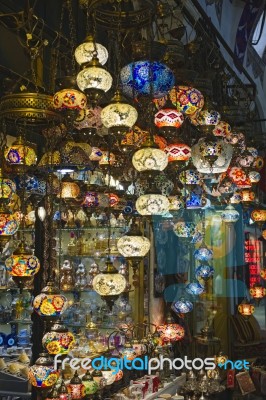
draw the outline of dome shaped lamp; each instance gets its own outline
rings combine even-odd
[[[146,193],[138,197],[136,201],[136,209],[139,214],[143,216],[163,215],[169,212],[170,203],[167,197],[161,194],[160,190],[157,189],[154,182],[151,182],[151,186],[149,188]]]
[[[138,113],[136,109],[132,106],[128,104],[119,91],[117,91],[112,99],[110,104],[103,108],[101,112],[101,119],[104,126],[110,130],[108,131],[112,134],[121,135],[126,133],[134,126],[136,122],[138,117]]]
[[[114,303],[118,298],[121,293],[125,291],[127,284],[126,278],[121,274],[120,275],[109,258],[106,263],[106,268],[104,272],[99,274],[94,277],[93,282],[93,289],[101,296],[103,300],[105,300],[108,306],[112,309]]]
[[[150,249],[150,241],[140,233],[141,231],[136,223],[132,223],[130,229],[125,236],[120,237],[117,242],[117,246],[118,250],[126,260],[129,260],[132,264],[132,266],[137,266],[142,259],[146,256]]]
[[[13,280],[15,281],[19,288],[23,288],[24,284],[34,276],[39,271],[40,267],[40,263],[37,257],[33,255],[31,250],[26,246],[24,241],[21,241],[18,247],[13,253],[13,254],[5,260],[5,264],[7,272],[11,275]]]
[[[96,53],[100,64],[102,65],[106,64],[106,63],[108,59],[108,52],[106,48],[102,45],[98,43],[95,43],[94,39],[92,35],[88,35],[85,39],[83,43],[78,46],[75,50],[74,54],[76,61],[79,65],[82,65],[90,62],[95,54]]]
[[[83,66],[83,69],[78,73],[77,78],[77,84],[80,90],[85,92],[88,102],[90,106],[96,106],[99,102],[103,95],[110,89],[112,85],[113,79],[110,73],[102,66],[95,54],[91,61]]]

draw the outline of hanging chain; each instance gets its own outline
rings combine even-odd
[[[54,50],[52,46],[53,55],[54,53],[54,58],[52,62],[52,69],[50,87],[51,92],[53,92],[55,88],[55,84],[59,60],[60,47],[62,34],[63,22],[64,14],[65,10],[65,6],[66,4],[64,0],[62,3],[61,13],[60,18],[59,29],[57,33],[58,35],[56,39],[54,40],[57,40],[56,48],[55,46]]]
[[[67,1],[66,5],[68,10],[69,15],[69,19],[70,37],[70,47],[71,55],[72,67],[72,71],[73,75],[76,75],[76,65],[74,57],[74,52],[76,44],[76,29],[74,21],[73,14],[72,2],[71,0],[67,0]]]
[[[118,7],[119,7],[118,11],[119,15],[118,22],[117,43],[117,62],[116,81],[116,90],[118,90],[119,89],[120,79],[119,79],[121,67],[121,53],[122,55],[121,49],[122,45],[121,34],[121,6],[120,2]]]

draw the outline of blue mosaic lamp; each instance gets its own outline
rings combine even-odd
[[[207,264],[202,264],[198,266],[195,271],[195,275],[197,279],[202,279],[206,281],[214,275],[214,268],[211,266]]]
[[[183,298],[179,298],[181,299],[177,301],[172,303],[171,308],[172,310],[178,314],[185,314],[190,312],[193,310],[193,306],[192,302],[189,301],[182,297]]]
[[[202,263],[206,263],[213,259],[213,251],[210,249],[204,244],[202,244],[199,248],[195,250],[194,255],[195,259],[200,262]]]
[[[155,61],[152,62],[145,60],[143,61],[137,61],[124,66],[121,70],[120,75],[123,94],[131,98],[142,96],[151,96],[155,98],[160,98],[166,95],[170,89],[174,86],[175,80],[174,73],[165,64]]]
[[[188,284],[185,289],[188,294],[193,295],[199,295],[205,292],[205,287],[201,284],[198,282],[192,282]]]

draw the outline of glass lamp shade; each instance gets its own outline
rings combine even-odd
[[[255,307],[248,302],[247,300],[243,300],[238,306],[238,311],[242,316],[247,317],[251,316],[255,311]]]
[[[233,148],[231,145],[219,140],[213,142],[205,141],[203,137],[196,144],[192,146],[191,150],[191,154],[193,163],[199,172],[205,174],[216,174],[225,172],[228,168],[230,164],[233,153]]]
[[[54,324],[51,328],[51,330],[44,335],[42,340],[42,344],[49,354],[53,355],[62,354],[67,354],[73,348],[75,341],[74,335],[63,325],[58,324]]]
[[[50,388],[55,385],[59,377],[59,371],[54,369],[54,362],[52,358],[45,353],[41,353],[39,358],[37,359],[35,364],[29,367],[29,371],[28,376],[30,382],[34,387],[43,389]]]
[[[168,158],[168,162],[174,162],[187,161],[190,159],[191,155],[191,148],[187,145],[184,143],[176,143],[172,144],[169,144],[164,150]]]
[[[150,241],[146,237],[142,236],[140,231],[138,230],[137,226],[133,226],[128,233],[128,234],[118,239],[117,244],[118,251],[126,258],[133,259],[138,258],[142,258],[146,256],[150,249]]]
[[[188,294],[193,295],[199,295],[205,292],[205,287],[201,284],[198,282],[192,282],[188,284],[185,289]]]
[[[75,128],[79,130],[86,129],[99,129],[102,127],[101,114],[102,108],[98,106],[97,106],[93,108],[91,107],[87,107],[85,108],[80,110],[78,115],[74,123]]]
[[[172,310],[178,314],[185,314],[191,312],[193,309],[193,303],[189,301],[184,299],[185,298],[181,298],[181,299],[177,301],[172,303],[171,308]]]
[[[223,137],[225,137],[231,133],[231,127],[227,122],[223,121],[219,121],[219,122],[214,128],[212,132],[213,132],[214,136]]]
[[[166,196],[159,194],[144,194],[139,197],[136,202],[136,209],[139,214],[143,216],[156,215],[162,215],[166,214],[169,210],[169,206],[170,206],[168,198]]]
[[[138,117],[138,113],[136,109],[125,101],[125,99],[121,96],[119,92],[117,92],[111,101],[111,103],[102,109],[101,115],[101,119],[104,126],[109,129],[122,127],[128,130],[133,127],[136,122]]]
[[[215,363],[219,366],[221,366],[225,364],[228,359],[228,356],[224,354],[221,352],[216,356],[215,357]]]
[[[234,193],[232,197],[230,199],[230,203],[233,204],[239,204],[242,200],[242,198],[241,193]]]
[[[195,169],[186,169],[188,170],[182,171],[179,175],[179,180],[185,185],[198,185],[201,181],[202,177],[200,173]]]
[[[131,98],[142,96],[149,96],[152,94],[154,98],[159,98],[165,96],[170,89],[174,86],[175,80],[174,73],[165,65],[156,61],[153,62],[145,60],[143,61],[137,61],[127,65],[121,69],[120,76],[122,86],[122,90],[125,95]]]
[[[157,327],[157,332],[158,330],[161,339],[166,342],[175,342],[183,339],[185,335],[185,331],[183,327],[181,325],[173,323],[162,325],[161,325]]]
[[[98,147],[92,147],[92,151],[90,156],[90,160],[93,161],[100,161],[101,157],[102,159],[103,153]]]
[[[16,184],[13,180],[6,178],[4,178],[2,173],[2,169],[0,167],[0,198],[7,199],[9,199],[16,191]]]
[[[52,282],[48,282],[47,286],[42,289],[41,293],[34,298],[33,303],[33,307],[35,312],[39,315],[44,318],[56,318],[60,317],[67,308],[68,304],[67,298],[63,295],[61,295],[58,289],[54,286],[53,286]]]
[[[85,374],[82,378],[82,382],[85,387],[85,392],[86,396],[89,396],[94,394],[98,391],[99,387],[97,383],[92,377],[89,371],[87,370]]]
[[[116,159],[115,155],[111,152],[107,151],[102,151],[102,155],[99,161],[99,166],[103,166],[102,167],[111,165],[111,166],[115,164],[116,160]]]
[[[19,136],[17,140],[10,146],[5,149],[4,152],[4,157],[7,163],[8,164],[14,166],[29,166],[36,165],[37,159],[36,153],[34,149],[35,148],[30,147],[23,138],[22,136]]]
[[[251,212],[251,217],[254,222],[259,223],[264,223],[266,220],[266,210],[262,209],[256,209]]]
[[[112,85],[113,79],[110,73],[105,69],[101,65],[98,60],[93,58],[92,61],[87,64],[85,68],[80,71],[77,76],[77,84],[80,90],[86,92],[90,90],[98,90],[102,92],[106,92],[110,89]]]
[[[250,294],[253,298],[257,300],[261,300],[266,294],[266,289],[260,285],[255,285],[249,290]]]
[[[138,172],[149,171],[162,171],[167,167],[168,163],[168,158],[167,154],[163,151],[159,149],[151,147],[145,147],[135,152],[132,158],[132,162],[134,167]]]
[[[256,156],[254,163],[253,162],[253,167],[259,171],[262,169],[265,163],[263,157],[259,156],[257,158]]]
[[[61,189],[57,196],[59,198],[61,198],[65,200],[72,199],[74,199],[78,197],[80,193],[80,189],[78,184],[71,178],[69,174],[67,174],[62,178],[61,185]]]
[[[205,263],[213,259],[213,251],[210,249],[204,244],[194,251],[194,256],[196,260],[202,263]]]
[[[46,216],[46,211],[44,207],[43,206],[39,206],[37,211],[39,219],[43,222],[45,220]]]
[[[103,193],[91,192],[87,192],[82,203],[82,206],[91,208],[97,207],[101,207],[103,208],[108,207],[109,203],[108,197],[107,195]]]
[[[254,202],[256,197],[254,192],[251,190],[243,190],[240,192],[241,196],[241,200],[243,204],[246,204]]]
[[[213,125],[215,126],[220,122],[221,116],[218,111],[213,110],[209,111],[210,110],[202,110],[198,113],[197,120],[198,124],[201,125]]]
[[[250,180],[251,184],[255,184],[259,182],[261,178],[261,176],[259,172],[255,171],[251,171],[248,173],[248,177]]]
[[[106,270],[102,273],[95,276],[93,280],[93,289],[100,295],[105,297],[108,296],[117,296],[121,294],[126,288],[127,282],[124,276],[118,273],[116,269],[110,261],[107,261],[106,266]]]
[[[67,390],[72,400],[79,400],[84,398],[85,396],[85,387],[78,375],[77,370],[67,386]]]
[[[56,93],[55,94],[53,98],[53,104],[55,109],[62,110],[80,110],[85,108],[87,103],[86,95],[78,90],[66,88],[61,90]]]
[[[54,387],[45,398],[45,400],[60,400],[59,394],[58,393],[58,389],[55,387]]]
[[[168,127],[172,127],[177,129],[180,128],[184,121],[184,117],[183,114],[175,109],[171,108],[165,108],[160,110],[155,114],[154,121],[155,125],[159,128]]]
[[[195,271],[195,275],[196,279],[200,279],[207,280],[212,277],[213,277],[214,273],[214,268],[211,266],[207,264],[202,264],[197,267]]]
[[[95,43],[93,37],[91,36],[87,36],[84,42],[78,46],[75,50],[74,55],[77,63],[80,65],[87,63],[91,61],[96,51],[100,65],[105,65],[108,59],[108,52],[106,48],[102,45],[98,43]]]
[[[169,93],[169,97],[172,103],[176,106],[177,110],[187,115],[194,115],[197,111],[201,110],[204,105],[204,98],[200,91],[194,88],[187,86],[177,86],[171,89]]]
[[[18,216],[15,214],[10,213],[6,208],[4,204],[0,201],[0,249],[2,250],[11,237],[13,235],[18,231],[19,227],[20,219],[20,215]]]
[[[169,211],[176,211],[180,209],[184,208],[185,203],[182,197],[183,196],[174,195],[176,196],[172,195],[174,196],[168,196],[169,206]]]
[[[106,385],[109,386],[107,385],[112,385],[115,381],[115,377],[116,375],[113,370],[103,370],[102,372],[103,376],[106,380]]]
[[[239,214],[237,210],[236,210],[231,204],[227,206],[221,214],[221,217],[222,221],[228,224],[233,224],[237,222],[239,218]]]
[[[9,274],[16,279],[21,279],[23,282],[23,278],[30,278],[38,272],[40,268],[40,263],[38,258],[32,254],[30,249],[26,247],[24,242],[22,241],[17,249],[13,253],[13,254],[5,260],[6,269]]]
[[[174,225],[174,230],[173,230],[176,235],[177,236],[181,238],[191,238],[195,234],[196,228],[195,224],[193,222],[179,221]]]
[[[260,272],[260,275],[263,280],[266,280],[266,269],[264,268],[262,268]],[[262,232],[262,236],[265,241],[266,238],[266,232],[264,229]]]

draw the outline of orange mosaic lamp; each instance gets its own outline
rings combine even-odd
[[[251,296],[258,302],[266,295],[266,289],[262,286],[258,284],[256,284],[251,288],[249,292],[250,292]]]
[[[243,316],[247,318],[251,316],[254,312],[255,311],[255,307],[249,303],[247,299],[244,299],[238,306],[238,312]]]
[[[262,209],[256,209],[251,212],[251,216],[252,220],[260,226],[264,226],[263,225],[266,221],[266,210]]]

